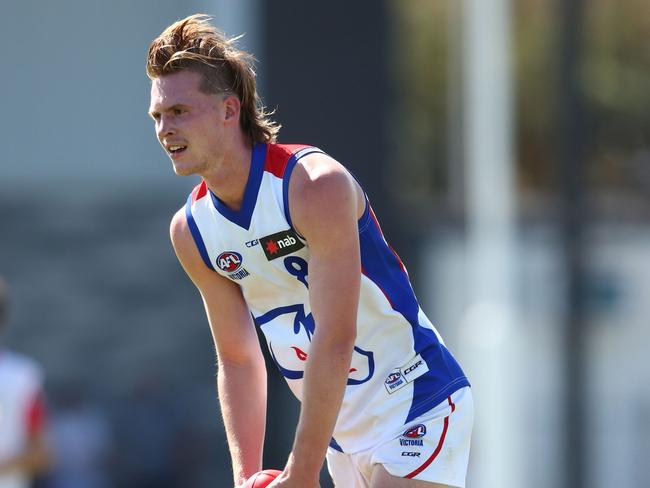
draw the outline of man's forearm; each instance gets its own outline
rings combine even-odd
[[[347,383],[353,348],[353,338],[333,341],[320,339],[317,332],[314,336],[305,371],[302,407],[291,457],[287,466],[290,474],[308,481],[313,478],[317,479],[334,429]]]
[[[262,455],[265,431],[267,393],[266,388],[266,370],[262,367],[251,365],[230,364],[219,360],[218,382],[219,399],[231,456],[234,480],[236,485],[244,482],[246,478],[261,469]]]

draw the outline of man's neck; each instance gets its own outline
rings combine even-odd
[[[240,209],[243,203],[244,195],[251,168],[252,154],[252,149],[242,137],[230,150],[224,154],[223,158],[216,171],[210,174],[201,175],[212,192],[228,207],[236,211]]]

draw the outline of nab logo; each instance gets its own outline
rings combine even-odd
[[[223,252],[217,257],[216,262],[219,268],[223,271],[228,273],[232,273],[236,271],[240,268],[242,261],[242,257],[239,253],[235,252]]]
[[[425,425],[421,424],[419,424],[408,430],[401,436],[412,439],[417,439],[421,438],[426,435],[427,430]]]
[[[259,240],[266,256],[269,261],[295,252],[303,248],[304,244],[299,239],[293,228],[288,230],[263,237]]]

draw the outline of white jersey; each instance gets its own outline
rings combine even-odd
[[[42,409],[41,399],[42,375],[40,368],[34,361],[20,354],[0,349],[0,463],[21,454],[28,440],[30,432],[34,429],[40,428]],[[31,480],[26,473],[13,472],[0,475],[0,488],[26,488],[30,486]]]
[[[310,312],[308,287],[309,243],[293,229],[288,201],[288,182],[296,161],[308,154],[321,151],[314,147],[293,145],[257,144],[253,150],[252,163],[241,209],[235,212],[227,207],[201,182],[190,195],[186,205],[186,219],[200,254],[208,267],[239,285],[256,324],[264,334],[270,354],[296,397],[301,400],[304,367],[309,355],[311,338],[317,326]],[[344,398],[330,446],[343,452],[356,452],[376,444],[408,422],[431,409],[457,390],[469,384],[463,372],[418,304],[402,262],[385,241],[370,205],[366,202],[366,209],[358,223],[361,253],[361,284],[356,341]]]

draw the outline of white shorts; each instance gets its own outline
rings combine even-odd
[[[470,443],[474,415],[472,394],[470,387],[464,387],[454,393],[443,402],[408,424],[400,434],[385,442],[369,449],[352,454],[343,453],[329,448],[327,454],[328,470],[337,488],[368,488],[374,465],[381,464],[391,476],[432,482],[464,488],[469,457]]]

